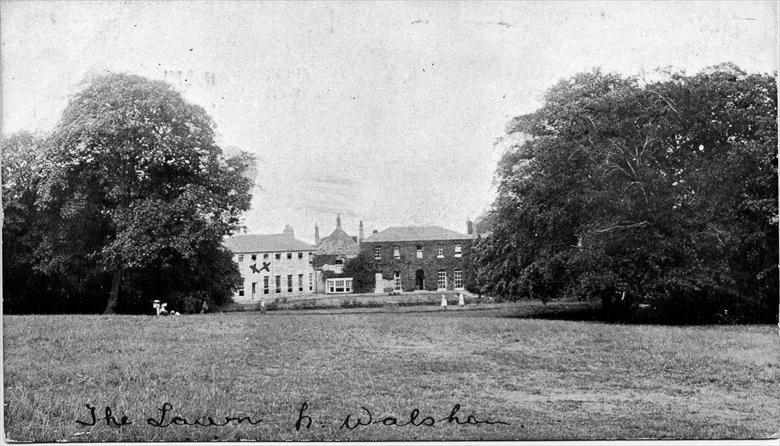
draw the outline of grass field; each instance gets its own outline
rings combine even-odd
[[[780,363],[776,326],[714,326],[680,327],[611,324],[519,318],[517,313],[532,314],[541,305],[524,303],[473,310],[316,313],[234,313],[161,318],[141,316],[4,316],[5,432],[9,439],[46,441],[231,440],[345,440],[679,438],[765,438],[777,432],[780,415]],[[96,418],[104,418],[107,405],[118,422],[125,415],[129,424],[118,428],[98,419],[96,426],[82,426],[75,421],[92,421],[85,404],[96,406]],[[182,420],[207,422],[208,415],[221,424],[228,417],[249,417],[254,424],[233,420],[221,427],[176,425]],[[348,414],[351,424],[368,418],[361,406],[371,411],[373,424],[352,429],[340,428]],[[505,422],[510,424],[458,424],[447,417],[459,403],[458,420]],[[312,427],[294,428],[303,401]],[[159,421],[166,401],[171,406],[161,427],[147,424],[147,417]],[[413,424],[387,425],[407,423],[418,408]]]

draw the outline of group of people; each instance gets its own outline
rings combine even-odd
[[[465,301],[463,293],[459,293],[459,295],[458,306],[462,307],[465,306]],[[445,309],[448,305],[448,303],[446,297],[443,293],[442,298],[440,306]]]

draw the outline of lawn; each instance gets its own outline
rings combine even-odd
[[[772,326],[714,326],[676,327],[516,318],[531,307],[511,304],[471,310],[422,311],[414,310],[301,313],[232,313],[161,318],[146,316],[4,316],[4,401],[6,437],[16,440],[126,441],[239,440],[355,440],[673,438],[765,438],[777,432],[780,415],[780,364],[777,328]],[[126,415],[126,425],[105,424],[106,406],[119,424]],[[342,427],[348,414],[350,426],[367,421],[370,410],[372,423],[350,429]],[[224,426],[188,426],[183,422],[209,424],[208,417]],[[92,418],[86,404],[96,407],[96,425],[90,426]],[[302,423],[295,425],[305,401]]]

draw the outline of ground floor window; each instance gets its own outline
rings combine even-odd
[[[438,271],[437,276],[437,285],[438,289],[446,289],[447,287],[447,276],[446,271]]]
[[[269,294],[270,291],[269,276],[264,276],[263,279],[263,294]]]
[[[332,278],[330,279],[326,279],[326,289],[328,294],[351,293],[352,291],[352,278]]]
[[[275,277],[275,292],[277,293],[281,293],[281,277],[282,276],[278,275],[276,276]]]
[[[299,274],[298,277],[298,288],[301,293],[303,290],[303,274]]]
[[[309,290],[312,291],[313,291],[313,273],[309,273]]]
[[[256,299],[257,289],[257,284],[256,282],[252,282],[251,285],[251,299]]]
[[[400,273],[398,272],[394,272],[394,291],[401,291],[401,284]]]
[[[293,276],[291,275],[287,275],[287,291],[288,293],[292,293],[293,289]]]
[[[241,298],[242,297],[246,294],[245,293],[243,286],[240,290],[239,288],[238,294]]]
[[[455,270],[454,273],[454,288],[459,289],[463,288],[463,284],[462,271],[460,270]]]

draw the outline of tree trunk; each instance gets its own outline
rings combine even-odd
[[[105,309],[104,314],[115,314],[118,306],[119,300],[119,295],[120,287],[122,276],[122,270],[118,269],[113,272],[112,284],[108,301]]]

